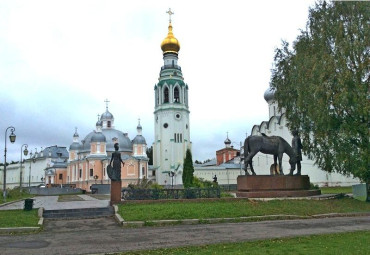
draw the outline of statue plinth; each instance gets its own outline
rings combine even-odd
[[[111,205],[121,202],[122,192],[122,185],[121,180],[117,181],[111,181],[111,197],[110,201]]]
[[[249,176],[238,176],[237,181],[237,190],[238,188],[237,197],[260,198],[283,197],[301,197],[317,195],[321,194],[321,190],[310,190],[310,178],[306,175],[295,176],[285,175],[253,175]]]

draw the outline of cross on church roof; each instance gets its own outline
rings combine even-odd
[[[98,116],[98,122],[100,119],[100,114],[96,115]]]
[[[169,8],[169,10],[165,13],[168,13],[169,17],[169,23],[171,23],[171,15],[172,15],[175,13],[171,11],[171,8]]]
[[[105,101],[104,101],[106,104],[106,110],[108,110],[108,103],[111,102],[107,100],[109,99],[105,99]]]

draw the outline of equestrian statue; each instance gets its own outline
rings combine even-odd
[[[274,161],[275,171],[277,171],[277,158],[279,161],[279,170],[281,175],[283,175],[282,162],[283,154],[286,153],[290,157],[289,162],[291,167],[290,171],[290,175],[292,175],[295,168],[296,163],[297,159],[295,151],[293,149],[286,140],[279,136],[268,136],[263,133],[262,132],[262,136],[250,136],[245,139],[244,146],[244,152],[245,172],[248,176],[247,166],[249,165],[253,175],[257,175],[256,174],[253,168],[252,161],[253,157],[259,152],[266,154],[274,155]]]

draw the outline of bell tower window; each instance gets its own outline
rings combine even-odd
[[[179,91],[178,87],[175,87],[174,92],[174,102],[179,103],[180,102],[179,97]]]
[[[111,121],[107,121],[107,127],[110,128],[111,126]]]
[[[167,86],[164,90],[164,103],[168,103],[169,101],[169,90]]]

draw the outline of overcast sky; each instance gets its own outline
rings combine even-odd
[[[175,13],[172,17],[173,31],[180,44],[179,61],[185,80],[189,87],[190,131],[193,148],[193,159],[204,160],[215,157],[215,151],[224,147],[227,131],[236,148],[244,140],[246,132],[250,133],[252,126],[268,119],[268,107],[262,95],[269,85],[274,50],[281,45],[282,40],[293,42],[301,29],[305,28],[309,8],[314,5],[314,0],[226,1],[91,1],[50,1],[28,1],[0,0],[0,152],[0,162],[4,162],[4,138],[6,127],[13,125],[16,129],[17,141],[13,144],[7,143],[7,160],[19,161],[22,144],[26,143],[32,151],[54,145],[69,147],[76,126],[81,140],[94,129],[98,114],[105,112],[105,98],[110,99],[109,110],[115,117],[115,128],[128,133],[132,140],[135,136],[139,117],[148,146],[152,145],[154,134],[154,86],[158,80],[159,72],[163,62],[160,46],[168,31],[168,16],[165,12],[170,8]]]

